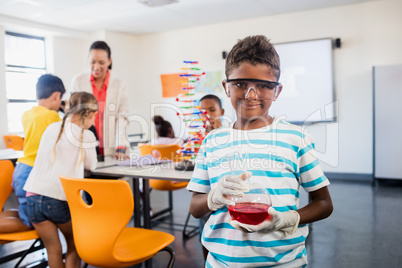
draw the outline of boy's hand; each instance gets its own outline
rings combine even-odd
[[[240,175],[235,176],[229,175],[222,177],[218,182],[211,190],[208,195],[208,208],[213,211],[214,211],[227,205],[232,206],[236,204],[229,198],[232,196],[243,196],[249,189],[248,185],[245,180],[252,175],[248,171],[248,177],[246,173],[243,173]]]
[[[293,210],[284,212],[280,212],[276,211],[272,206],[267,210],[271,217],[269,220],[266,220],[261,223],[257,225],[250,225],[239,222],[231,219],[227,222],[235,228],[241,231],[246,232],[265,232],[280,231],[285,235],[283,236],[294,234],[296,231],[299,224],[300,218],[299,213]]]
[[[210,117],[210,124],[212,129],[217,129],[221,127],[222,125],[221,117],[219,116],[215,117]]]

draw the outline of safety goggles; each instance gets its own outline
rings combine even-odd
[[[227,79],[226,84],[229,90],[240,97],[246,98],[251,97],[251,91],[254,91],[254,93],[258,99],[272,99],[276,94],[279,87],[282,83],[272,81],[256,79]]]

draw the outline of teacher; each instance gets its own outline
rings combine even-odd
[[[71,92],[85,91],[94,95],[98,102],[99,110],[95,121],[94,130],[99,142],[99,147],[98,154],[101,160],[105,156],[113,156],[117,159],[122,160],[129,158],[128,153],[129,143],[126,134],[128,107],[128,101],[126,89],[126,85],[120,79],[113,76],[111,72],[112,66],[111,50],[105,41],[96,41],[91,45],[89,55],[89,60],[91,72],[80,74],[75,76],[72,81],[72,87]]]

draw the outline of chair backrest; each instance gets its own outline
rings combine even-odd
[[[71,213],[74,239],[78,254],[86,262],[95,265],[107,264],[114,259],[113,255],[115,242],[122,231],[128,223],[133,213],[134,205],[132,194],[129,184],[123,180],[87,179],[79,179],[60,176],[61,181]],[[88,205],[82,198],[82,190],[87,192],[92,198],[92,204]]]
[[[23,148],[24,138],[20,136],[16,135],[4,135],[3,137],[7,148],[11,148],[15,150],[19,150],[19,151],[23,150]]]
[[[12,187],[11,185],[12,181],[12,177],[14,169],[14,167],[13,163],[9,160],[0,160],[0,211],[2,211],[5,203],[12,191]]]
[[[143,145],[139,145],[139,148],[141,156],[144,156],[150,154],[159,159],[166,160],[174,160],[172,161],[177,162],[181,161],[181,147],[177,144],[160,144],[156,145],[152,144],[141,144]]]
[[[157,145],[147,144],[139,145],[140,155],[142,156],[149,154],[156,156],[160,155],[160,159],[165,159],[172,160],[175,162],[181,161],[181,147],[177,144],[169,144]],[[149,181],[150,187],[157,190],[164,191],[168,191],[177,190],[186,187],[187,184],[175,184],[171,181],[167,180],[162,180],[150,179]]]

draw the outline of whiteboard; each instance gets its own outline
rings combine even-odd
[[[270,109],[270,114],[296,124],[302,124],[308,122],[326,122],[335,120],[335,100],[333,76],[333,46],[332,39],[321,39],[305,41],[277,44],[274,45],[280,57],[281,65],[281,75],[279,81],[283,84],[283,89],[279,97],[272,105]]]

